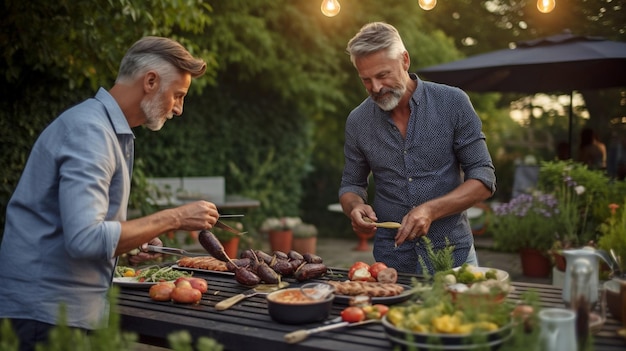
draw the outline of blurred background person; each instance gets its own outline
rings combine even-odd
[[[605,144],[599,141],[593,129],[590,128],[586,128],[581,131],[581,135],[578,161],[579,161],[585,164],[591,169],[606,169],[607,153]]]

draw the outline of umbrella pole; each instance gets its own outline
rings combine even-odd
[[[573,139],[573,92],[574,94],[573,90],[570,94],[569,118],[569,151],[570,159],[574,159],[573,150],[573,143],[572,145]]]

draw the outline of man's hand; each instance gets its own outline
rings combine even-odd
[[[186,230],[190,231],[197,230],[209,230],[212,228],[219,218],[219,213],[215,204],[211,202],[203,201],[197,201],[195,202],[189,203],[176,208],[178,212],[178,217],[180,220],[179,230]]]
[[[133,255],[128,253],[128,258],[129,264],[133,265],[137,265],[143,262],[153,260],[159,259],[163,255],[159,253],[147,253],[147,245],[159,246],[163,246],[162,241],[158,237],[153,239],[148,243],[142,244],[140,248],[138,253]]]
[[[351,221],[353,229],[355,233],[369,234],[373,234],[376,229],[375,223],[377,219],[376,215],[371,206],[364,204],[354,205],[350,214]],[[368,218],[372,221],[368,221],[363,218]]]
[[[402,221],[402,225],[395,238],[396,245],[400,245],[407,240],[414,240],[421,236],[425,236],[427,234],[432,222],[431,213],[427,206],[422,205],[415,208],[405,215]]]

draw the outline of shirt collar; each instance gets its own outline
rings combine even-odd
[[[129,134],[134,135],[118,103],[106,89],[100,88],[96,94],[95,98],[103,104],[106,110],[112,125],[114,129],[117,134]]]

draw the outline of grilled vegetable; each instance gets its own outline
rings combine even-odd
[[[294,274],[296,279],[299,281],[303,281],[320,277],[324,275],[327,271],[327,266],[322,263],[307,263],[302,265],[298,268]]]
[[[265,263],[262,263],[258,265],[257,270],[257,274],[262,281],[268,284],[278,284],[280,281],[280,275],[276,272],[269,266]]]
[[[287,260],[276,260],[271,267],[274,271],[283,276],[288,276],[292,275],[297,267],[292,266],[291,262]]]
[[[199,242],[205,250],[214,257],[221,260],[226,262],[230,262],[231,260],[226,253],[223,246],[217,237],[211,232],[207,230],[203,230],[199,232],[198,238]]]
[[[253,286],[258,285],[261,281],[260,277],[256,274],[252,272],[245,268],[239,267],[235,270],[235,278],[238,283],[247,286]]]
[[[323,263],[323,259],[321,257],[314,254],[309,253],[305,253],[303,256],[304,260],[308,263],[320,264]]]

